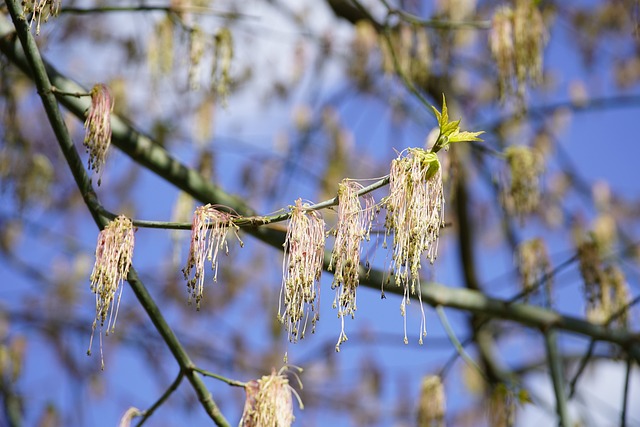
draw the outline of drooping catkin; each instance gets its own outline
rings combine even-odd
[[[304,338],[307,324],[311,317],[312,333],[319,318],[319,292],[318,285],[323,267],[325,240],[325,223],[318,211],[307,211],[300,198],[292,209],[284,247],[283,278],[279,302],[278,317],[288,331],[288,336],[291,343]]]
[[[357,193],[363,189],[363,185],[351,180],[345,180],[339,185],[338,196],[338,218],[335,233],[335,241],[329,266],[329,270],[334,272],[334,277],[332,287],[337,292],[332,306],[338,309],[338,316],[341,320],[341,331],[335,350],[339,351],[340,345],[348,339],[344,329],[344,316],[354,317],[357,309],[356,298],[356,292],[359,282],[359,276],[361,245],[363,240],[368,240],[374,212],[373,208],[374,200],[370,194],[364,194],[361,199]]]

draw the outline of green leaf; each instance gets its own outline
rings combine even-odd
[[[464,132],[457,132],[449,136],[449,143],[454,142],[462,142],[479,141],[483,141],[483,139],[477,137],[485,132],[484,131],[474,132],[462,131]]]
[[[460,120],[449,122],[448,108],[447,107],[445,97],[443,93],[442,108],[442,112],[440,112],[433,106],[431,106],[437,119],[439,127],[439,134],[435,144],[432,149],[434,153],[443,148],[448,148],[448,145],[453,142],[459,142],[482,141],[482,139],[477,137],[485,131],[474,132],[460,131]]]
[[[438,110],[433,106],[431,106],[432,109],[437,119],[439,126],[441,127],[442,120],[442,116]]]
[[[441,135],[448,136],[449,136],[455,133],[459,132],[459,126],[460,120],[457,121],[448,123],[441,125],[441,130],[440,128]]]
[[[444,93],[443,92],[442,115],[442,119],[439,123],[441,127],[445,124],[448,123],[449,118],[448,113],[447,104],[446,106],[446,101]]]
[[[437,173],[441,166],[441,165],[437,156],[435,153],[427,153],[424,160],[428,165],[427,174],[426,176],[427,180],[431,179]]]

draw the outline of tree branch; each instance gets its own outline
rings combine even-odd
[[[178,374],[176,378],[172,383],[156,402],[147,410],[141,413],[141,420],[137,423],[137,427],[142,426],[147,419],[154,413],[157,408],[161,406],[178,387],[184,377],[182,369]]]

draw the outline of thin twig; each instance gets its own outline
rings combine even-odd
[[[142,426],[147,419],[154,413],[156,409],[160,407],[178,387],[184,377],[184,373],[181,369],[176,378],[172,383],[157,401],[147,410],[142,412],[140,421],[137,423],[137,427]]]
[[[632,366],[632,359],[627,356],[626,370],[625,377],[625,382],[623,396],[621,416],[620,423],[620,427],[624,427],[627,425],[626,421],[628,409],[628,401],[630,381],[630,377]]]
[[[535,292],[543,285],[549,280],[555,276],[560,272],[571,265],[575,261],[578,259],[577,253],[563,262],[559,264],[552,270],[542,275],[532,286],[527,288],[510,298],[508,302],[515,302],[522,299]]]
[[[573,398],[577,389],[576,390],[576,385],[583,372],[592,356],[596,344],[596,340],[591,339],[589,346],[586,353],[584,355],[580,360],[580,363],[576,372],[576,373],[570,382],[569,391],[569,399]]]
[[[200,368],[194,367],[193,370],[203,375],[204,376],[214,378],[219,380],[231,386],[240,387],[245,388],[247,383],[235,380],[230,379],[228,378],[214,373]]]
[[[291,211],[286,212],[273,215],[259,216],[256,215],[252,216],[238,217],[233,219],[233,223],[241,227],[254,227],[266,225],[284,221],[290,218]],[[193,224],[184,222],[174,222],[132,219],[132,224],[137,227],[144,228],[161,229],[190,230]],[[384,186],[389,183],[389,174],[374,183],[358,191],[356,195],[360,197]],[[312,205],[302,207],[306,211],[314,211],[338,205],[338,196]],[[115,219],[117,215],[101,207],[100,213],[110,219]]]
[[[576,389],[576,385],[579,379],[590,360],[595,349],[596,339],[592,338],[590,342],[588,350],[580,360],[579,368],[570,383],[569,399],[574,396]],[[631,301],[609,317],[604,324],[605,328],[608,326],[614,321],[628,311],[629,308],[640,302],[640,294]]]
[[[520,111],[489,120],[477,126],[477,128],[486,129],[488,133],[496,130],[506,123],[514,119],[522,120],[522,115],[540,117],[546,117],[551,113],[562,110],[568,110],[577,113],[605,110],[612,108],[637,108],[640,104],[640,94],[633,94],[629,95],[625,95],[601,97],[592,98],[584,102],[580,103],[568,100],[549,104],[530,107],[524,112]]]
[[[443,307],[439,305],[435,307],[435,308],[441,323],[446,333],[456,350],[466,363],[471,367],[477,371],[482,378],[488,381],[486,375],[482,370],[476,363],[468,354],[457,338],[450,324],[449,323],[443,308]]]

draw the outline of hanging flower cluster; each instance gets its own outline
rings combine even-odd
[[[50,17],[58,15],[60,8],[60,0],[23,0],[24,15],[31,15],[29,22],[29,28],[31,29],[34,22],[36,23],[36,35],[39,35],[41,23],[42,21],[47,22]]]
[[[220,211],[210,204],[196,208],[193,217],[192,224],[190,249],[186,267],[182,270],[186,280],[189,293],[189,304],[194,298],[198,311],[203,294],[204,280],[205,276],[204,271],[205,260],[211,262],[211,267],[214,272],[213,282],[217,281],[218,263],[218,255],[221,249],[228,255],[228,245],[226,239],[227,233],[231,228],[242,247],[243,243],[238,234],[239,227],[233,222],[234,216],[226,212]]]
[[[96,84],[91,91],[91,105],[84,125],[86,132],[84,140],[84,144],[89,154],[88,167],[100,176],[106,159],[107,154],[111,141],[111,114],[114,105],[113,98],[107,86],[103,84]],[[100,185],[100,177],[97,184]]]
[[[507,182],[502,197],[502,201],[507,212],[518,216],[522,219],[527,215],[535,211],[538,207],[540,200],[540,177],[544,169],[544,160],[541,154],[535,149],[525,146],[511,146],[506,148],[504,154],[506,158],[508,169],[506,173],[507,177]]]
[[[525,293],[525,302],[527,301],[531,293],[535,292],[540,283],[544,283],[546,296],[548,303],[551,304],[551,293],[552,283],[551,264],[547,249],[543,240],[539,238],[535,238],[522,243],[519,247],[516,256],[516,261],[522,280],[522,292]]]
[[[259,427],[266,426],[289,427],[294,422],[293,407],[293,396],[295,395],[302,410],[303,406],[302,402],[296,391],[292,388],[286,375],[284,375],[283,368],[277,373],[273,370],[271,375],[265,376],[257,380],[252,380],[245,386],[246,396],[245,404],[241,420],[239,424],[242,427]],[[300,387],[303,385],[299,383]]]
[[[585,239],[578,244],[577,249],[580,270],[584,283],[587,302],[586,309],[587,318],[592,322],[609,324],[614,323],[623,328],[628,328],[630,295],[627,281],[621,268],[617,264],[605,262],[603,255],[603,246],[593,234],[591,238]]]
[[[515,424],[515,418],[517,407],[516,403],[523,403],[527,400],[522,401],[522,396],[526,397],[526,393],[524,394],[516,395],[513,390],[501,383],[492,387],[487,398],[488,402],[487,403],[488,417],[490,421],[490,425],[502,427],[510,426]]]
[[[443,224],[444,202],[441,167],[437,155],[418,148],[409,148],[406,156],[400,156],[392,161],[390,176],[390,195],[382,201],[387,211],[385,222],[387,235],[393,233],[392,269],[395,275],[395,283],[405,289],[400,311],[405,319],[405,342],[408,342],[406,335],[406,306],[409,302],[410,294],[416,294],[416,284],[419,284],[419,271],[421,267],[421,259],[423,252],[432,264],[437,256],[439,231]],[[423,319],[420,330],[420,343],[426,332],[424,321],[424,312],[422,312]],[[418,285],[418,295],[421,301],[420,289]]]
[[[230,72],[231,70],[231,64],[234,54],[234,45],[231,31],[228,28],[224,27],[219,30],[215,36],[215,41],[214,58],[212,68],[212,88],[217,94],[224,104],[229,93],[232,81]]]
[[[149,69],[153,79],[157,79],[167,75],[172,71],[174,63],[174,44],[175,34],[173,17],[169,15],[165,15],[165,17],[157,22],[154,27],[154,34],[149,39],[147,51],[147,58]]]
[[[106,335],[114,331],[122,290],[122,285],[128,274],[133,254],[134,242],[134,232],[131,220],[123,216],[119,216],[108,224],[99,234],[97,242],[94,268],[90,277],[91,283],[91,290],[96,296],[96,315],[93,324],[88,354],[91,353],[93,334],[99,322],[101,330],[106,321]]]
[[[429,78],[432,74],[432,68],[434,57],[431,48],[427,30],[422,26],[410,24],[399,23],[389,35],[388,43],[381,43],[380,48],[382,56],[382,67],[386,74],[395,74],[396,61],[399,69],[404,74],[409,77],[411,81],[419,87],[424,87],[427,83]]]
[[[422,381],[421,390],[419,398],[418,412],[417,419],[418,421],[417,426],[444,426],[444,422],[446,402],[445,397],[444,388],[440,377],[436,375],[431,375],[425,377]]]
[[[332,287],[337,292],[332,306],[338,309],[338,316],[341,320],[341,331],[335,350],[339,351],[340,345],[348,339],[344,331],[344,316],[354,317],[357,308],[356,301],[356,290],[359,283],[359,275],[361,244],[363,240],[368,240],[374,212],[373,206],[375,202],[371,194],[365,194],[360,201],[358,192],[363,189],[362,185],[354,181],[346,179],[339,184],[338,195],[338,217],[335,235],[335,241],[328,270],[334,272],[334,277]]]
[[[307,211],[299,198],[292,209],[290,222],[284,246],[283,280],[280,295],[278,315],[280,320],[286,327],[290,341],[295,342],[300,338],[304,338],[307,323],[311,315],[312,333],[319,318],[319,299],[317,283],[319,282],[323,265],[325,241],[325,222],[317,211]]]
[[[205,36],[199,26],[195,25],[189,32],[189,60],[190,58],[188,73],[188,79],[190,90],[199,90],[200,86],[200,80],[199,82],[201,68],[200,65],[202,58],[205,52],[206,44]]]
[[[443,94],[442,111],[432,108],[438,122],[438,135],[430,152],[416,147],[410,148],[396,159],[392,161],[390,175],[390,195],[383,200],[383,204],[387,211],[385,222],[386,235],[393,233],[393,242],[392,269],[395,276],[395,283],[405,289],[401,306],[401,313],[404,318],[404,342],[408,342],[406,331],[406,306],[409,302],[409,294],[415,294],[417,285],[422,317],[419,344],[427,333],[419,283],[419,275],[422,253],[433,264],[437,255],[439,231],[444,224],[444,200],[441,165],[436,154],[441,149],[447,150],[452,143],[459,142],[482,141],[478,136],[484,132],[460,131],[460,120],[450,122],[446,102]]]
[[[509,6],[502,6],[496,9],[489,35],[489,45],[491,52],[497,63],[501,96],[513,92],[513,80],[516,80],[517,93],[521,100],[524,96],[527,77],[537,83],[541,78],[542,72],[542,53],[548,38],[541,13],[532,0],[516,0],[515,10]]]

